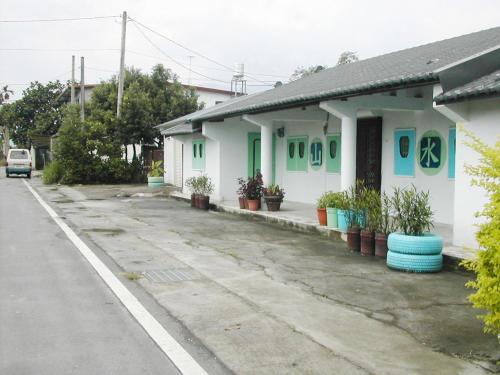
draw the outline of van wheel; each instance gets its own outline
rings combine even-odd
[[[9,178],[10,176],[7,172],[6,174],[6,178]]]

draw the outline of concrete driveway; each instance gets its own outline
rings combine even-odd
[[[387,269],[383,260],[363,257],[347,251],[344,243],[313,235],[295,232],[260,222],[250,221],[228,214],[191,209],[188,204],[159,195],[141,194],[140,187],[114,186],[93,186],[65,187],[43,186],[37,178],[32,183],[45,199],[67,218],[84,239],[99,246],[125,271],[142,276],[137,282],[198,339],[229,369],[237,373],[386,374],[469,374],[499,371],[494,362],[500,358],[500,346],[495,336],[483,335],[480,322],[475,317],[479,312],[471,307],[466,298],[470,291],[463,286],[470,276],[453,270],[427,275],[395,272]]]

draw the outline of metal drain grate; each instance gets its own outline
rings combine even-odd
[[[144,272],[143,274],[145,278],[152,282],[159,283],[178,282],[183,281],[187,281],[200,279],[200,275],[192,270],[188,269],[169,269],[165,270],[149,270]]]

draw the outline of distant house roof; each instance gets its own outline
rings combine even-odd
[[[61,93],[57,99],[59,101],[68,101],[70,97],[71,93],[71,86],[67,85],[63,91]],[[84,84],[85,89],[92,89],[100,85],[98,84]],[[80,84],[75,84],[75,92],[79,92],[80,88]]]
[[[193,89],[196,91],[208,92],[221,94],[226,95],[230,95],[228,96],[234,95],[234,92],[230,91],[231,90],[226,90],[215,88],[206,87],[193,85],[183,84],[182,85],[183,87],[187,89]]]
[[[459,87],[453,89],[439,95],[435,98],[436,104],[441,104],[460,101],[469,99],[500,96],[500,70],[499,70],[479,78]]]
[[[186,122],[197,122],[220,119],[248,113],[265,112],[300,105],[310,104],[325,100],[364,94],[372,92],[439,82],[439,71],[460,61],[488,50],[500,48],[500,27],[494,28],[394,52],[348,64],[336,66],[269,90],[256,94],[231,100],[207,110],[199,111],[183,117],[161,125],[161,128],[166,128],[182,120]]]

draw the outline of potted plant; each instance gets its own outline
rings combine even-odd
[[[361,204],[363,208],[363,212],[365,213],[366,223],[365,227],[360,232],[360,250],[362,255],[374,255],[375,247],[375,232],[379,225],[381,205],[381,200],[379,192],[374,189],[364,188],[360,194]]]
[[[240,209],[248,209],[248,203],[246,197],[246,180],[241,177],[237,179],[239,187],[238,188],[237,192],[238,196],[238,200]]]
[[[387,265],[391,268],[408,271],[421,272],[434,272],[442,270],[442,251],[443,241],[441,237],[428,232],[433,225],[432,221],[433,213],[431,209],[429,201],[430,199],[429,192],[417,191],[416,187],[414,185],[405,189],[395,188],[392,200],[395,221],[398,227],[401,232],[395,233],[391,233],[388,238],[388,242]]]
[[[375,256],[386,258],[388,249],[387,246],[387,238],[390,234],[396,230],[395,226],[395,222],[391,216],[392,204],[391,199],[384,191],[381,196],[380,203],[379,217],[377,221],[377,226],[375,230]]]
[[[150,173],[149,171],[148,176],[148,186],[151,187],[160,187],[164,185],[164,175],[165,171],[162,167],[163,162],[161,161],[152,161]]]
[[[338,205],[337,210],[337,221],[338,229],[343,232],[347,232],[348,225],[347,224],[346,218],[347,212],[349,209],[350,204],[349,203],[349,198],[346,191],[342,192],[340,192]]]
[[[262,194],[262,189],[263,185],[262,176],[259,172],[255,177],[252,177],[247,180],[246,187],[245,196],[248,202],[248,206],[249,210],[253,211],[257,211],[260,207],[260,202]]]
[[[362,227],[364,227],[365,219],[363,197],[363,193],[365,189],[362,183],[358,181],[355,186],[353,186],[347,191],[346,196],[347,210],[345,210],[345,219],[347,226],[347,245],[350,251],[360,251],[360,232]]]
[[[196,207],[196,197],[198,193],[197,178],[193,176],[186,179],[185,185],[191,192],[191,207]]]
[[[338,210],[342,207],[343,201],[343,192],[328,192],[326,200],[327,200],[326,210],[327,220],[327,226],[330,228],[338,228]]]
[[[326,226],[327,224],[327,216],[326,209],[328,202],[328,192],[326,192],[318,199],[317,204],[317,213],[318,221],[320,226]]]
[[[263,195],[269,212],[270,211],[280,211],[280,206],[283,200],[285,194],[284,189],[280,188],[280,186],[276,184],[271,184],[264,188],[263,189]]]
[[[210,178],[206,175],[202,174],[201,176],[197,177],[197,184],[199,188],[199,193],[197,202],[198,206],[197,207],[201,209],[208,210],[209,208],[210,194],[213,194],[214,186]]]

